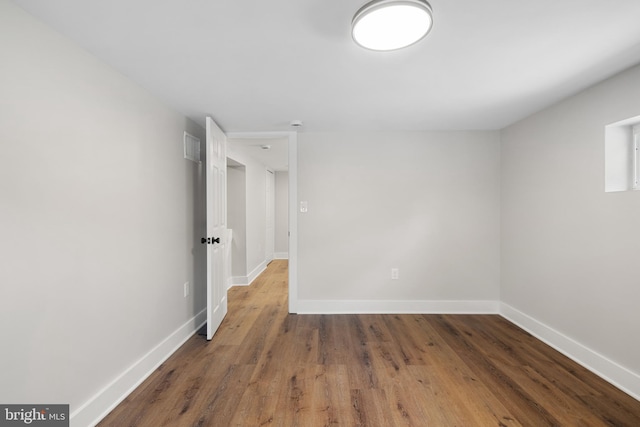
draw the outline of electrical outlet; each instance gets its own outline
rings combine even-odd
[[[391,268],[391,279],[394,280],[398,280],[399,278],[399,269],[397,268]]]
[[[190,293],[190,282],[185,282],[183,286],[184,290],[184,297],[187,297]]]

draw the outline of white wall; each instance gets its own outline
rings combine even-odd
[[[366,311],[388,312],[393,311],[496,311],[499,296],[500,248],[500,159],[499,132],[467,132],[335,133],[300,133],[298,148],[298,200],[308,202],[309,212],[298,216],[299,272],[299,312]],[[400,280],[390,280],[391,267],[400,268]]]
[[[204,251],[197,239],[204,233],[202,170],[194,163],[183,159],[183,130],[205,139],[201,128],[163,105],[157,99],[8,2],[0,1],[0,208],[0,366],[0,403],[70,403],[72,414],[120,375],[138,375],[136,370],[125,373],[128,368],[147,370],[154,366],[133,365],[158,345],[161,350],[178,331],[189,333],[195,329],[196,316],[204,307]],[[194,287],[189,298],[183,298],[183,284],[188,280]],[[73,425],[86,425],[93,414],[85,412]],[[107,410],[99,405],[93,411]]]
[[[288,185],[289,175],[287,171],[276,171],[275,176],[275,250],[276,258],[287,258],[289,249],[289,238],[288,234],[289,230],[288,215],[288,193],[289,183]]]
[[[572,347],[582,360],[622,386],[640,396],[640,309],[640,282],[638,257],[640,253],[640,192],[604,193],[604,126],[640,114],[640,67],[636,67],[505,129],[502,133],[502,198],[502,274],[501,297],[506,307],[518,310],[530,327],[538,327],[550,337],[555,335],[559,343]]]
[[[246,271],[247,283],[233,283],[237,284],[248,284],[265,268],[266,222],[266,167],[249,155],[244,152],[241,147],[234,145],[232,140],[229,141],[227,157],[245,166],[246,184]]]

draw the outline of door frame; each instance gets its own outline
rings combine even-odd
[[[295,131],[268,131],[264,132],[230,132],[226,133],[228,139],[255,139],[288,138],[288,184],[289,188],[288,192],[289,204],[288,208],[289,216],[289,242],[288,255],[289,253],[288,268],[289,274],[288,281],[289,313],[297,313],[298,303],[298,283],[297,279],[298,271],[298,212],[297,208],[298,204],[297,183],[297,139],[298,133]]]

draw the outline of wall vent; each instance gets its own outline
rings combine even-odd
[[[190,134],[185,131],[184,134],[184,158],[195,162],[200,164],[200,139]]]

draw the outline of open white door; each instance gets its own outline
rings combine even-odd
[[[207,244],[207,340],[211,339],[219,327],[227,312],[227,298],[226,245],[231,243],[226,241],[227,237],[226,226],[226,136],[211,118],[207,116],[206,121],[206,187],[207,235],[202,241]]]

